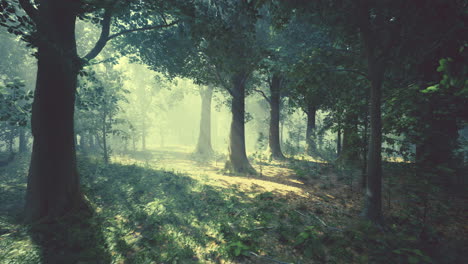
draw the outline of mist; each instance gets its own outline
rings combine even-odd
[[[462,1],[380,1],[290,1],[174,0],[104,1],[0,0],[0,263],[137,263],[305,263],[468,263],[466,248],[468,132],[468,116],[466,3]]]

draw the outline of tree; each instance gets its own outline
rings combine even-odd
[[[199,88],[199,91],[202,103],[201,106],[201,113],[200,128],[198,140],[196,148],[195,153],[205,157],[210,157],[213,153],[211,141],[211,104],[213,93],[213,87],[209,85],[207,86]]]
[[[243,1],[238,2],[226,1],[221,1],[210,3],[200,4],[193,9],[192,17],[186,20],[184,24],[179,25],[170,32],[162,34],[154,34],[149,37],[142,35],[135,35],[130,44],[135,47],[141,42],[148,48],[136,50],[143,62],[149,65],[154,70],[159,70],[171,76],[177,76],[195,79],[196,84],[211,85],[222,88],[231,95],[231,103],[232,121],[230,130],[229,159],[226,163],[226,169],[240,173],[254,173],[254,169],[248,161],[245,148],[245,99],[247,92],[249,79],[259,60],[258,51],[255,40],[255,32],[256,10],[254,4]],[[160,44],[154,46],[155,41]]]
[[[364,0],[360,1],[333,1],[323,2],[293,1],[285,3],[269,2],[272,6],[289,12],[278,15],[280,21],[287,20],[294,9],[296,14],[310,16],[308,11],[312,11],[316,23],[322,25],[338,35],[345,36],[344,40],[358,39],[359,43],[358,49],[364,57],[366,62],[366,76],[369,80],[370,93],[369,97],[370,133],[368,148],[366,204],[363,211],[364,216],[375,223],[382,223],[381,197],[382,175],[381,155],[382,145],[382,88],[388,77],[389,70],[398,59],[407,57],[417,61],[446,44],[445,40],[457,36],[463,35],[462,20],[467,17],[459,10],[463,10],[464,4],[459,1],[377,1]],[[421,66],[430,66],[427,62],[422,61]],[[415,35],[422,36],[414,39]]]
[[[33,105],[31,126],[34,140],[26,194],[25,217],[29,222],[46,218],[53,219],[70,211],[88,208],[80,189],[79,178],[76,165],[76,158],[74,128],[74,106],[78,74],[84,65],[99,54],[108,41],[119,36],[139,30],[157,29],[170,26],[170,24],[152,25],[123,30],[114,34],[110,35],[111,17],[118,7],[124,10],[130,7],[135,3],[125,4],[119,1],[85,3],[68,0],[64,1],[52,0],[41,0],[35,5],[28,0],[21,0],[13,2],[1,0],[1,25],[7,27],[10,33],[21,35],[24,40],[37,47],[38,70],[36,87]],[[93,49],[82,58],[78,58],[75,36],[75,25],[77,17],[97,11],[105,9],[101,22],[102,30],[100,37]],[[27,15],[22,14],[19,5]]]

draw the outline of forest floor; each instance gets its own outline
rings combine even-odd
[[[53,224],[30,226],[22,225],[19,218],[25,194],[28,157],[24,156],[0,170],[0,263],[232,263],[468,263],[466,249],[468,233],[466,222],[468,215],[466,196],[445,192],[430,184],[423,185],[413,177],[410,164],[398,163],[386,163],[384,172],[384,200],[385,224],[383,228],[377,228],[361,219],[359,215],[363,204],[358,171],[308,159],[292,159],[282,162],[256,160],[252,163],[259,174],[252,176],[226,174],[223,170],[224,158],[220,156],[211,161],[199,160],[184,147],[172,147],[122,156],[114,155],[110,164],[103,164],[98,157],[79,156],[79,166],[84,191],[95,212],[92,216],[70,215]]]

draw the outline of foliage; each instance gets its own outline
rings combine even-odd
[[[14,78],[13,80],[6,80],[0,83],[0,121],[4,121],[8,122],[11,126],[26,126],[27,123],[30,116],[33,93],[32,91],[28,91],[24,89],[25,86],[24,81],[18,78]]]

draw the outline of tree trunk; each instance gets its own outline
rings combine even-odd
[[[202,103],[201,106],[201,111],[200,128],[198,140],[197,145],[195,152],[198,156],[199,155],[207,157],[211,156],[214,152],[212,148],[211,139],[211,106],[213,91],[213,86],[208,86],[204,88],[200,87],[200,94]]]
[[[40,41],[38,49],[38,68],[35,95],[33,105],[31,126],[34,140],[26,194],[25,215],[27,221],[33,221],[43,219],[53,219],[73,210],[88,208],[81,193],[79,177],[77,172],[74,133],[74,110],[76,86],[78,69],[75,36],[75,30],[76,10],[72,10],[73,3],[71,1],[43,0],[39,6],[39,16],[42,22],[39,26]]]
[[[10,128],[8,140],[8,150],[10,154],[14,153],[14,145],[15,133],[15,129],[11,126]]]
[[[279,125],[280,121],[280,101],[281,77],[277,74],[273,74],[271,83],[270,88],[271,97],[270,98],[270,116],[269,139],[269,149],[271,153],[271,157],[274,159],[281,160],[286,159],[281,150]]]
[[[382,63],[375,61],[372,57],[368,59],[369,75],[371,80],[370,103],[370,133],[367,166],[367,179],[365,205],[363,215],[368,219],[375,223],[380,224],[382,221],[382,169],[381,153],[382,135],[381,110],[381,90],[384,74],[384,67]]]
[[[315,106],[310,103],[308,103],[306,114],[307,114],[307,127],[306,134],[307,152],[310,156],[316,153],[317,148],[315,140],[316,117],[316,112],[317,110]]]
[[[341,135],[341,128],[338,128],[337,135],[337,157],[339,157],[341,153],[342,148],[341,145],[341,140],[342,142]]]
[[[141,134],[142,140],[142,151],[145,151],[146,149],[146,131],[144,126],[142,130],[142,136]]]
[[[364,129],[362,137],[362,142],[363,160],[361,172],[362,177],[361,181],[361,185],[363,189],[365,189],[367,185],[367,162],[368,150],[367,146],[368,138],[368,119],[367,114],[366,114],[364,122]]]
[[[135,140],[136,137],[134,132],[132,135],[132,144],[133,152],[136,152],[136,138]]]
[[[358,133],[358,115],[348,110],[345,117],[345,122],[343,130],[343,139],[341,153],[338,159],[338,162],[346,166],[359,167],[360,161],[360,154],[361,142]]]
[[[80,134],[80,139],[79,143],[81,151],[84,153],[88,152],[87,151],[87,145],[85,137],[86,133],[84,132]]]
[[[27,152],[27,143],[26,132],[24,127],[20,127],[19,130],[19,153],[23,153]]]
[[[235,173],[255,174],[255,171],[249,162],[247,158],[245,144],[245,121],[244,123],[245,115],[245,86],[247,78],[247,74],[243,73],[234,74],[232,81],[233,85],[232,90],[232,119],[230,131],[229,158],[225,167],[228,171]]]
[[[107,165],[109,162],[109,156],[107,144],[107,131],[106,122],[106,118],[105,115],[103,119],[102,132],[102,139],[103,155],[104,161]]]
[[[363,210],[363,216],[375,224],[382,225],[382,162],[381,158],[382,140],[381,100],[382,87],[385,71],[385,56],[389,49],[382,51],[385,53],[377,54],[377,34],[372,29],[370,18],[371,1],[367,0],[361,0],[359,3],[359,10],[357,15],[359,20],[360,38],[362,47],[365,52],[368,74],[371,85],[370,90],[369,115],[370,115],[370,132],[368,148],[367,171],[367,181],[365,197],[365,204]]]

